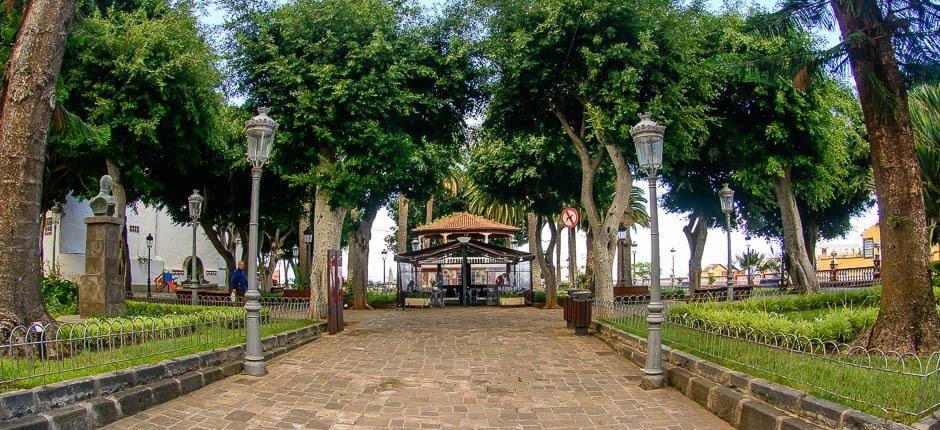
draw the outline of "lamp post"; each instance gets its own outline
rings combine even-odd
[[[838,264],[837,259],[837,253],[834,249],[830,254],[831,258],[830,265],[831,270],[831,274],[830,278],[831,282],[837,282],[838,278],[837,273],[837,268]]]
[[[661,291],[659,271],[659,253],[658,204],[656,194],[656,176],[659,169],[662,165],[664,126],[658,124],[651,119],[651,113],[640,114],[640,121],[629,130],[636,147],[638,162],[638,166],[648,174],[651,236],[651,267],[650,300],[648,307],[647,326],[648,326],[646,362],[643,370],[645,375],[643,385],[658,388],[663,386],[662,348],[661,329],[663,318],[663,305],[661,301]]]
[[[412,246],[412,250],[415,251],[419,250],[420,248],[420,240],[417,238],[414,239],[413,238],[411,242]]]
[[[635,241],[631,241],[630,245],[632,253],[630,276],[631,280],[631,286],[635,279],[635,267],[637,263],[636,256],[636,249],[638,245]]]
[[[204,197],[198,194],[198,190],[194,189],[193,194],[189,196],[188,200],[189,206],[189,210],[192,226],[192,245],[190,291],[191,289],[191,305],[198,305],[198,294],[197,290],[199,286],[200,282],[197,271],[197,250],[196,245],[198,220],[201,214]]]
[[[624,255],[626,239],[626,230],[622,225],[617,234],[618,255],[617,272],[617,280],[618,286],[624,286],[625,273],[625,259]]]
[[[303,233],[303,239],[306,246],[304,260],[305,258],[304,267],[307,269],[302,274],[305,278],[305,280],[309,278],[310,267],[312,263],[313,247],[312,249],[313,234],[311,229],[308,226]]]
[[[727,301],[734,301],[733,292],[732,256],[731,241],[731,227],[730,223],[731,219],[731,213],[733,209],[733,190],[729,188],[728,184],[724,183],[722,188],[719,192],[720,203],[722,212],[725,214],[726,226],[727,248],[727,267],[726,271],[727,277]]]
[[[873,279],[874,280],[880,279],[880,265],[881,261],[880,256],[880,243],[875,243],[873,246]]]
[[[675,254],[676,250],[673,246],[670,250],[672,260],[672,264],[670,277],[671,287],[675,289]]]
[[[252,188],[249,229],[248,290],[246,294],[246,350],[244,367],[247,374],[253,376],[263,376],[266,372],[266,365],[264,359],[261,341],[260,326],[260,294],[257,283],[258,222],[260,181],[263,167],[270,157],[275,132],[279,124],[267,115],[269,109],[263,106],[257,110],[259,114],[246,122],[247,157],[251,164]]]
[[[747,272],[745,276],[747,276],[747,285],[750,286],[751,284],[751,268],[754,264],[754,262],[751,258],[751,235],[747,234],[744,237],[744,245],[747,249],[744,255],[745,260],[744,260],[747,265]]]
[[[383,268],[382,270],[383,278],[382,288],[384,289],[386,286],[387,279],[386,278],[386,260],[388,252],[387,250],[383,249],[381,252],[382,256]]]
[[[154,239],[152,235],[148,233],[146,237],[146,245],[148,250],[147,259],[147,297],[150,298],[151,296],[151,260],[152,262],[151,253]]]
[[[62,206],[57,201],[51,209],[52,217],[51,216],[52,232],[52,249],[51,272],[55,275],[57,271],[56,265],[57,231],[58,226],[61,221],[62,213]]]
[[[299,264],[299,255],[300,251],[298,246],[294,245],[292,248],[292,254],[293,258],[292,262],[295,264]],[[285,271],[285,286],[286,288],[287,280],[287,276]],[[295,283],[296,285],[296,281],[295,279]]]

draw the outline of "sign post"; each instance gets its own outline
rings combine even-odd
[[[568,228],[575,228],[579,223],[580,219],[580,215],[577,209],[572,207],[568,207],[563,209],[561,213],[561,220],[563,225]]]

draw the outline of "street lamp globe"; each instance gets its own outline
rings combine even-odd
[[[194,222],[199,219],[202,211],[202,207],[204,202],[204,198],[198,192],[195,188],[192,195],[190,195],[188,199],[189,207],[188,206],[190,217]]]
[[[62,214],[63,213],[61,204],[58,202],[56,202],[51,209],[52,219],[52,224],[59,224],[61,220]]]
[[[411,241],[412,245],[412,250],[415,251],[420,249],[420,240],[416,238]]]
[[[268,116],[269,108],[261,106],[258,110],[258,115],[246,121],[246,128],[248,160],[251,162],[253,167],[259,168],[267,162],[271,153],[275,132],[278,127],[278,123]]]
[[[312,243],[313,237],[312,232],[309,227],[305,229],[303,233],[303,237],[304,243],[310,245],[308,244]]]
[[[621,227],[617,232],[617,240],[622,242],[626,240],[627,232],[626,228]]]
[[[663,139],[665,130],[665,126],[660,125],[651,119],[652,114],[648,112],[639,115],[641,121],[631,128],[630,132],[636,147],[638,162],[639,167],[643,169],[652,175],[662,166],[663,150]]]
[[[298,246],[296,245],[295,244],[292,248],[292,254],[295,259],[299,257],[299,253],[300,251]]]
[[[723,183],[723,186],[719,193],[721,208],[722,212],[726,214],[726,215],[731,213],[733,209],[733,199],[734,191],[728,187],[728,183]]]
[[[148,249],[152,248],[154,239],[152,235],[148,233],[148,234],[145,239],[146,241],[146,245]]]

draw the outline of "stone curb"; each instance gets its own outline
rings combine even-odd
[[[97,428],[186,394],[229,376],[241,373],[243,369],[244,345],[235,345],[227,348],[208,351],[100,375],[70,380],[31,389],[0,394],[0,429],[90,429]],[[319,338],[325,330],[325,322],[264,338],[266,360],[270,359]]]
[[[665,381],[684,395],[695,401],[717,416],[741,430],[762,429],[785,430],[791,429],[888,430],[940,430],[940,421],[937,414],[922,420],[912,427],[883,419],[810,395],[798,390],[726,368],[685,352],[663,346],[663,359],[665,363]],[[646,339],[617,329],[603,322],[593,322],[594,335],[621,355],[641,366],[645,365],[645,347]]]

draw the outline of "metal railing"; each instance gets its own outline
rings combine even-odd
[[[0,389],[26,388],[78,377],[102,373],[243,342],[245,338],[245,312],[241,304],[206,298],[201,307],[179,306],[177,300],[168,298],[141,299],[126,302],[129,316],[110,318],[91,318],[73,323],[34,324],[30,326],[18,326],[0,331]],[[309,325],[309,300],[263,299],[261,313],[262,335],[268,335]]]
[[[668,310],[673,301],[666,301],[666,315],[662,331],[664,344],[740,371],[780,383],[889,419],[911,422],[940,409],[940,351],[924,356],[865,348],[837,342],[744,327],[671,314]],[[648,297],[624,297],[594,305],[595,320],[605,321],[623,330],[645,338]]]

